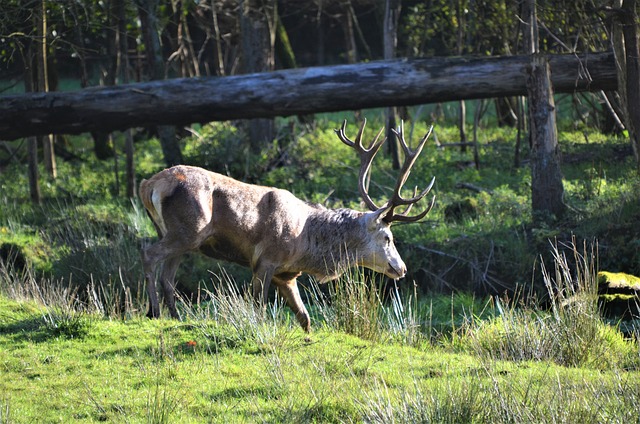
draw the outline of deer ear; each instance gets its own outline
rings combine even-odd
[[[371,226],[376,226],[383,222],[385,222],[384,219],[392,208],[393,206],[389,204],[385,204],[384,206],[374,211],[369,214],[369,221],[368,221]]]

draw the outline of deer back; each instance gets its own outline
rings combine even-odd
[[[303,229],[311,206],[294,196],[286,190],[244,183],[226,176],[195,167],[177,166],[160,172],[140,184],[140,197],[161,237],[173,237],[189,245],[189,250],[198,249],[210,256],[239,263],[243,265],[250,265],[265,251],[270,250],[274,256],[291,257],[296,249],[295,243]]]

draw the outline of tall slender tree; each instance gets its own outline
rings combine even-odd
[[[559,149],[557,134],[555,107],[550,75],[550,68],[548,58],[539,52],[537,21],[535,0],[525,0],[523,4],[523,17],[527,23],[525,34],[526,45],[531,56],[531,62],[527,70],[527,83],[530,124],[530,136],[532,144],[531,161],[532,183],[532,208],[534,215],[541,216],[552,215],[558,217],[562,215],[566,209],[563,199],[564,193],[560,166]]]
[[[636,105],[640,105],[640,43],[638,39],[638,25],[637,0],[616,0],[614,7],[615,22],[614,27],[614,47],[618,64],[618,75],[619,85],[618,89],[621,95],[621,102],[623,106],[625,125],[629,133],[629,137],[638,169],[640,172],[640,108]]]
[[[136,0],[143,38],[145,46],[148,69],[150,79],[155,80],[164,79],[165,75],[164,68],[164,62],[159,34],[159,29],[158,10],[159,0]],[[158,125],[157,130],[167,167],[183,162],[182,155],[177,139],[175,126],[165,125]]]
[[[274,49],[277,12],[277,4],[275,0],[241,0],[241,9],[240,26],[242,45],[242,55],[243,73],[267,72],[274,69]],[[274,121],[270,119],[253,119],[247,122],[250,150],[255,153],[259,152],[265,143],[273,140],[275,132]]]
[[[397,45],[397,38],[398,22],[401,10],[401,0],[384,0],[383,38],[384,59],[391,59],[395,58]],[[386,125],[388,149],[392,159],[392,165],[393,169],[399,169],[400,165],[397,140],[393,133],[396,126],[397,116],[397,107],[390,107],[386,109],[386,117],[387,125]]]
[[[37,63],[37,71],[38,91],[49,92],[49,81],[48,62],[49,58],[48,51],[48,31],[47,8],[47,4],[46,0],[40,0],[38,3],[38,11],[36,18],[38,44]],[[41,137],[42,143],[45,168],[51,178],[56,178],[57,174],[57,169],[54,148],[54,136],[51,134]]]
[[[115,20],[116,42],[116,67],[117,81],[122,84],[129,84],[129,68],[128,53],[127,28],[126,7],[125,0],[112,0],[112,6],[113,16]],[[129,198],[134,198],[137,192],[136,186],[133,136],[131,128],[124,131],[125,141],[125,161],[126,195]]]

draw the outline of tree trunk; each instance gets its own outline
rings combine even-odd
[[[38,145],[36,136],[27,137],[28,159],[28,176],[30,196],[32,202],[38,205],[41,201],[41,195],[39,183],[38,162]],[[36,81],[36,75],[35,68],[37,68],[36,61],[36,43],[32,40],[27,39],[24,48],[22,56],[24,63],[24,76],[23,74],[25,89],[28,93],[35,91]]]
[[[383,24],[383,41],[384,59],[389,60],[395,58],[397,43],[397,31],[398,21],[401,9],[401,4],[400,0],[385,0],[385,4]],[[392,169],[400,169],[400,163],[398,149],[398,142],[393,132],[396,126],[397,118],[397,111],[396,107],[389,107],[386,111],[386,130],[388,150],[392,160]]]
[[[57,92],[0,96],[0,139],[10,140],[31,135],[54,133],[78,133],[97,130],[108,131],[161,124],[184,125],[224,120],[297,115],[302,114],[394,106],[404,106],[467,99],[489,98],[528,94],[524,79],[530,56],[505,56],[465,58],[448,57],[378,61],[359,64],[296,69],[257,74],[193,79],[174,79],[108,87],[93,87],[73,92]],[[552,83],[556,92],[572,93],[576,91],[615,90],[617,85],[615,61],[612,52],[578,56],[573,54],[548,57],[553,70]]]
[[[484,114],[486,106],[486,99],[483,99],[476,101],[476,109],[474,113],[473,136],[473,152],[474,164],[476,169],[480,169],[479,154],[479,144],[477,132],[479,128],[479,124],[481,119]]]
[[[537,22],[535,0],[526,0],[523,4],[523,16],[528,25],[525,35],[525,43],[531,55],[531,62],[527,70],[527,84],[529,107],[530,138],[532,145],[531,157],[532,187],[532,210],[536,219],[550,216],[561,217],[566,209],[563,199],[564,194],[560,164],[560,155],[557,136],[556,118],[550,67],[548,58],[539,53]]]
[[[110,143],[110,131],[103,131],[97,130],[91,132],[94,144],[94,153],[97,159],[102,160],[108,160],[114,156],[114,151]]]
[[[323,16],[323,10],[324,0],[317,0],[317,4],[318,8],[317,12],[316,35],[316,62],[319,67],[325,65],[325,35],[323,23],[324,23]]]
[[[38,66],[38,91],[45,92],[49,92],[48,71],[48,51],[47,36],[48,32],[47,25],[47,11],[46,0],[40,0],[37,16],[37,32],[39,43],[37,58]],[[57,176],[57,169],[54,150],[54,139],[53,134],[47,134],[42,136],[43,153],[45,168],[50,177],[55,179]]]
[[[136,185],[137,187],[136,180],[135,169],[134,152],[133,135],[131,129],[127,129],[124,133],[125,137],[125,164],[126,186],[126,196],[129,198],[135,198],[137,194]]]
[[[76,52],[80,65],[80,85],[83,89],[89,85],[89,73],[87,67],[85,42],[85,38],[83,30],[83,26],[76,21],[74,26],[75,34]],[[75,17],[79,15],[77,2],[70,2],[70,6],[72,11],[72,15]]]
[[[539,54],[533,54],[531,65],[528,71],[527,83],[529,90],[529,110],[531,139],[533,144],[531,154],[532,188],[532,208],[534,213],[551,214],[557,218],[562,216],[566,208],[562,198],[564,194],[560,164],[560,155],[557,137],[555,107],[551,82],[549,64],[547,58]]]
[[[112,5],[115,13],[116,21],[116,30],[117,70],[118,82],[126,85],[129,81],[129,69],[128,52],[127,31],[126,8],[124,0],[112,0]],[[137,196],[135,170],[133,135],[131,129],[124,130],[125,142],[125,165],[126,195],[129,199]]]
[[[499,127],[503,127],[506,126],[511,127],[515,127],[517,122],[518,117],[516,115],[515,110],[517,109],[516,105],[517,99],[513,97],[503,97],[495,99],[495,106],[497,122]]]
[[[28,168],[30,192],[30,196],[33,203],[39,204],[41,201],[41,196],[39,183],[38,160],[37,149],[38,151],[37,138],[35,137],[28,137]]]
[[[636,0],[623,0],[621,17],[625,51],[625,66],[624,71],[626,75],[626,99],[628,122],[627,126],[638,170],[640,171],[640,106],[640,67],[640,53],[637,24],[638,20],[638,15],[636,11]]]
[[[462,153],[466,152],[467,148],[466,122],[466,106],[464,100],[459,100],[459,118],[458,116],[459,123],[459,134],[461,146],[460,144],[460,150]]]
[[[462,56],[464,52],[465,16],[465,14],[462,9],[467,6],[462,4],[462,1],[458,0],[456,3],[455,11],[457,24],[457,35],[456,39],[457,55]],[[467,149],[467,140],[465,124],[466,124],[466,107],[464,99],[459,101],[459,116],[458,116],[460,143],[460,150],[463,154]],[[474,139],[476,130],[474,126]]]
[[[286,30],[278,13],[277,19],[275,45],[274,50],[276,55],[280,62],[283,69],[290,69],[297,68],[296,58]]]
[[[276,12],[274,1],[270,0],[264,4],[257,0],[241,0],[242,13],[240,21],[242,44],[242,54],[243,72],[247,74],[267,72],[273,69],[274,24],[275,20],[271,21]],[[258,153],[264,144],[273,140],[274,136],[274,123],[272,119],[253,119],[247,123],[250,149],[254,153]]]
[[[152,80],[160,80],[164,79],[164,67],[162,51],[158,31],[159,26],[156,13],[157,13],[158,0],[136,0],[145,45],[147,52],[148,71],[149,75]],[[172,166],[183,162],[182,156],[176,135],[175,126],[169,125],[165,125],[167,122],[162,122],[157,125],[157,130],[162,148],[166,165]]]
[[[352,64],[358,62],[358,55],[355,37],[352,13],[352,9],[350,6],[350,0],[342,1],[342,7],[344,12],[342,16],[342,20],[341,25],[343,29],[347,62],[347,63]]]
[[[213,35],[215,43],[215,55],[216,71],[216,75],[221,76],[225,76],[225,71],[222,48],[222,35],[220,31],[218,20],[218,15],[216,3],[217,0],[211,0],[212,21],[212,25]]]
[[[523,96],[516,96],[517,122],[517,127],[516,142],[514,152],[514,168],[519,168],[521,163],[520,156],[522,141],[523,134],[527,133],[526,132],[526,120],[524,111],[525,109],[525,101]]]

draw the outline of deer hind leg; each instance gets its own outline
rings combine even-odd
[[[146,315],[150,318],[158,318],[160,315],[160,309],[155,281],[156,269],[163,259],[154,254],[155,249],[153,248],[157,245],[152,245],[142,251],[142,261],[146,282],[146,288],[149,300],[149,309]]]
[[[173,317],[177,317],[173,292],[173,285],[170,283],[165,283],[166,277],[171,276],[171,283],[179,262],[179,257],[184,253],[184,249],[180,249],[172,248],[172,244],[166,237],[158,242],[142,250],[142,261],[146,282],[146,287],[149,300],[149,309],[147,316],[151,318],[158,318],[160,315],[160,308],[157,291],[156,280],[156,272],[160,264],[167,262],[164,267],[162,274],[163,288],[166,303],[171,298],[173,305],[173,311],[170,304],[167,304]]]
[[[310,333],[310,316],[302,301],[299,291],[296,279],[286,280],[282,280],[276,277],[273,281],[276,286],[277,286],[279,294],[286,300],[288,306],[294,313],[300,325],[305,332]]]
[[[168,258],[164,261],[163,268],[160,278],[162,284],[165,304],[168,308],[172,318],[177,319],[179,318],[175,304],[175,275],[181,260],[181,256],[175,256]]]

